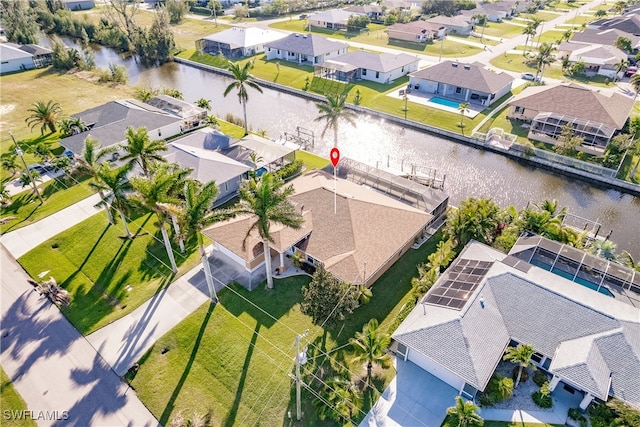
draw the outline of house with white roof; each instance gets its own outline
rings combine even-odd
[[[443,25],[425,21],[418,20],[407,23],[397,23],[388,27],[388,34],[389,40],[399,40],[420,43],[424,43],[445,37],[448,29]]]
[[[341,9],[333,9],[311,14],[308,17],[308,26],[336,30],[343,30],[347,28],[347,22],[352,15],[365,15],[365,13],[354,12]]]
[[[462,102],[469,102],[488,106],[509,92],[514,78],[504,72],[497,72],[486,69],[482,64],[467,64],[450,61],[445,61],[410,74],[409,90],[444,96]]]
[[[474,27],[473,21],[471,17],[463,15],[458,15],[450,17],[442,15],[440,15],[428,19],[424,22],[427,22],[443,26],[447,29],[447,34],[469,35]]]
[[[395,352],[399,357],[416,365],[457,390],[459,394],[471,399],[480,391],[484,391],[507,347],[522,344],[532,345],[535,351],[532,360],[537,367],[550,375],[550,390],[567,388],[581,394],[580,408],[585,409],[595,399],[605,401],[612,396],[640,409],[640,309],[559,275],[533,265],[515,256],[507,255],[481,243],[471,241],[392,335]]]
[[[294,33],[273,42],[265,43],[266,55],[267,60],[280,59],[307,65],[319,64],[325,61],[347,53],[348,51],[348,46],[345,42],[333,41],[324,37],[311,34],[302,34]]]
[[[0,43],[0,74],[31,69],[35,67],[32,54],[20,49],[19,45],[17,45],[10,43]]]
[[[614,79],[617,73],[617,66],[622,61],[627,61],[627,54],[613,45],[604,45],[564,41],[557,47],[558,51],[556,56],[561,59],[568,58],[570,65],[582,61],[585,65],[585,73],[589,75],[597,74]],[[622,72],[616,77],[622,77]]]
[[[358,50],[326,61],[320,64],[314,66],[315,75],[321,77],[346,82],[351,82],[359,80],[368,80],[380,83],[389,83],[418,69],[419,57],[407,54],[395,54],[370,52],[362,50]]]
[[[212,34],[196,41],[196,49],[200,52],[216,55],[221,54],[228,58],[238,58],[253,55],[264,52],[264,44],[286,37],[286,33],[278,31],[264,29],[252,27],[243,28],[239,27],[234,27],[218,33]]]

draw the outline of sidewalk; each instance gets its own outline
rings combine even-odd
[[[11,254],[17,259],[40,244],[65,230],[97,213],[102,209],[93,207],[100,201],[99,195],[95,194],[77,203],[40,220],[35,223],[0,236],[0,241]]]
[[[1,331],[2,343],[0,362],[17,390],[26,402],[34,417],[40,417],[37,425],[110,426],[157,426],[158,422],[130,388],[118,378],[96,350],[68,321],[56,306],[37,294],[27,282],[28,276],[11,255],[0,244],[0,255],[2,266],[0,298],[2,321]]]

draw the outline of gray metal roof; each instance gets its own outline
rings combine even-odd
[[[33,55],[42,55],[51,54],[54,52],[51,50],[35,44],[28,44],[20,47],[20,49],[24,51]]]
[[[256,135],[250,134],[230,145],[228,149],[222,149],[222,153],[229,157],[246,164],[251,164],[250,155],[253,151],[263,160],[257,166],[259,167],[267,165],[284,157],[294,152],[295,149],[276,143],[268,139]]]
[[[119,143],[125,140],[125,133],[128,127],[138,128],[144,127],[151,132],[168,125],[182,120],[181,118],[165,113],[146,110],[132,103],[125,101],[112,101],[100,106],[72,115],[83,120],[86,125],[90,127],[89,130],[60,140],[61,145],[77,154],[82,152],[86,138],[90,137],[97,140],[104,147]]]
[[[0,59],[4,61],[8,61],[18,59],[33,58],[31,54],[22,50],[16,45],[5,43],[0,43]]]
[[[197,148],[186,145],[180,144],[178,140],[168,144],[168,153],[165,157],[168,161],[177,163],[182,167],[193,169],[191,176],[201,182],[206,183],[214,181],[219,185],[229,181],[237,180],[241,179],[242,175],[249,171],[250,167],[235,160],[227,157],[218,152],[201,148]]]
[[[410,74],[411,77],[447,84],[487,93],[494,93],[511,84],[515,79],[508,74],[503,72],[497,73],[486,69],[481,66],[474,64],[467,64],[450,61],[445,61]]]
[[[371,52],[362,50],[358,50],[333,58],[330,63],[342,63],[365,69],[382,72],[389,72],[411,64],[419,62],[420,59],[416,56],[402,53],[398,54],[382,53]]]
[[[347,43],[328,40],[327,38],[310,34],[299,34],[290,34],[286,37],[269,43],[265,43],[265,47],[293,52],[299,54],[311,56],[316,56],[338,51],[348,47]]]

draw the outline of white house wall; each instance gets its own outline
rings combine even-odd
[[[33,69],[34,65],[33,58],[29,57],[14,59],[7,61],[2,60],[0,63],[0,73],[4,74],[5,73],[13,72],[23,70]]]
[[[162,127],[155,130],[149,130],[149,136],[151,140],[156,140],[169,138],[176,135],[180,134],[182,132],[181,125],[181,121],[176,121],[176,122]]]
[[[230,258],[240,266],[244,268],[248,271],[247,264],[244,259],[243,259],[225,247],[216,242],[215,245],[217,250]]]
[[[408,355],[407,359],[423,369],[441,380],[457,390],[462,390],[465,384],[465,381],[431,360],[410,348],[408,350]]]
[[[368,80],[381,83],[388,83],[409,73],[413,72],[417,70],[417,63],[413,63],[403,67],[384,73],[380,72],[377,78],[376,75],[376,71],[367,69],[366,74],[362,73],[360,77],[364,80]]]
[[[419,92],[430,93],[436,93],[438,87],[438,83],[434,81],[431,81],[418,78],[410,77],[410,84],[411,90],[418,90]],[[415,87],[418,86],[418,89]]]

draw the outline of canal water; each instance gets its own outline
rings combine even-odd
[[[439,175],[446,175],[445,187],[454,205],[468,197],[489,197],[502,206],[512,204],[519,209],[546,199],[557,199],[561,206],[567,206],[572,214],[602,223],[601,234],[611,233],[611,239],[617,243],[619,251],[626,248],[636,259],[640,259],[640,199],[614,190],[602,190],[573,179],[521,164],[506,157],[405,128],[368,115],[360,115],[355,127],[343,122],[339,131],[339,147],[343,157],[349,157],[366,163],[396,166],[413,164],[426,168],[436,168]],[[223,119],[228,112],[242,118],[242,108],[234,91],[224,98],[223,91],[231,81],[227,78],[177,63],[169,63],[159,67],[145,68],[130,58],[123,58],[111,49],[95,46],[96,64],[100,67],[107,67],[109,63],[119,63],[127,68],[130,84],[178,89],[187,101],[205,98],[212,101],[212,113]],[[316,137],[313,151],[327,158],[333,143],[333,131],[328,131],[325,138],[320,137],[324,124],[314,121],[319,112],[313,102],[265,88],[262,94],[250,88],[247,112],[250,128],[255,131],[265,131],[269,137],[277,138],[285,132],[294,132],[297,126],[314,131]]]

